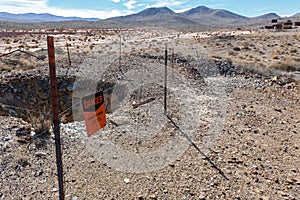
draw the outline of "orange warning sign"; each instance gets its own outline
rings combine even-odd
[[[88,137],[92,136],[94,134],[106,125],[106,117],[104,100],[102,91],[101,91],[94,94],[89,95],[82,98],[82,103],[84,116],[86,127]]]

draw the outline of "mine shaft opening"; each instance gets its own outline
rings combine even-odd
[[[20,118],[30,123],[35,123],[32,119],[48,120],[52,120],[52,109],[50,81],[50,77],[47,75],[22,75],[4,79],[0,84],[0,116],[10,116]],[[73,92],[76,87],[76,76],[57,76],[57,87],[59,103],[59,111],[62,123],[66,123],[73,122],[73,109],[74,103]],[[109,82],[98,81],[97,84],[97,90],[104,90],[106,110],[108,114],[111,112],[110,101],[110,97],[114,84]]]

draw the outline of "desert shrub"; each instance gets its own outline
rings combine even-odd
[[[37,135],[38,134],[48,134],[50,131],[51,124],[51,120],[48,118],[47,120],[45,116],[40,115],[40,116],[33,117],[32,122],[33,127]]]
[[[235,51],[231,50],[229,52],[228,50],[228,55],[232,56],[236,56],[237,54]]]
[[[5,64],[3,65],[1,65],[1,71],[6,71],[11,72],[13,69],[13,67]]]
[[[300,66],[297,66],[294,62],[290,60],[286,60],[286,61],[275,64],[274,64],[270,67],[277,70],[285,71],[289,72],[300,71]]]
[[[31,123],[32,128],[33,128],[35,133],[38,135],[43,135],[50,134],[50,130],[52,122],[50,116],[47,114],[41,114],[29,112],[27,112],[26,117],[25,116],[27,122]],[[46,111],[46,108],[42,109],[45,111]]]
[[[278,75],[276,71],[277,70],[272,70],[264,65],[263,63],[253,63],[255,62],[250,63],[242,62],[244,63],[240,63],[237,65],[246,71],[254,74],[258,74],[263,76]]]
[[[36,61],[30,60],[24,58],[20,58],[20,68],[21,66],[22,70],[25,70],[34,69],[37,65]]]

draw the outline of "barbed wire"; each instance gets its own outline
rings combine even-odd
[[[0,57],[4,57],[9,55],[12,54],[17,53],[15,52],[20,52],[26,54],[39,60],[43,60],[41,61],[45,60],[46,57],[39,57],[31,53],[24,51],[20,49],[16,49],[18,50],[14,50],[8,53],[7,53],[0,55]]]
[[[7,104],[0,102],[0,106],[5,107],[13,108],[25,111],[32,112],[39,114],[47,115],[50,116],[50,114],[48,113],[35,110],[24,108],[20,107]]]

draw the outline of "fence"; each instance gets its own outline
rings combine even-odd
[[[18,91],[19,88],[25,89],[21,82],[15,85],[11,88],[2,88],[4,97],[3,99],[9,100],[9,96],[14,96],[13,100],[19,98],[22,105],[28,105],[22,99],[27,99],[38,97],[37,103],[44,102],[50,105],[51,101],[49,93],[49,76],[42,76],[40,80],[33,80],[39,77],[33,77],[32,84],[28,84],[28,91],[35,91],[39,94],[34,95],[30,94],[25,95],[25,91]],[[117,83],[121,80],[127,82],[130,87],[135,88],[132,92],[136,93],[136,100],[141,100],[141,94],[146,87],[149,87],[149,83],[145,80],[138,80],[134,82],[134,72],[129,78],[123,71],[127,64],[121,62],[127,62],[119,57],[121,56],[116,56],[113,62],[114,67],[108,68],[107,73],[113,73],[118,72],[110,77],[114,79],[114,83]],[[163,65],[163,61],[173,60],[178,63],[175,65],[182,65],[180,70],[187,72],[187,75],[190,75],[200,82],[203,83],[202,75],[200,70],[196,69],[192,66],[187,66],[190,62],[177,55],[173,55],[173,59],[169,56],[166,48],[165,50],[166,56],[154,56],[153,59],[155,63],[152,65],[143,65],[146,70],[144,71],[138,67],[135,67],[140,76],[145,72],[150,72],[153,70],[152,66]],[[58,77],[59,86],[58,93],[61,93],[60,99],[62,103],[59,103],[61,107],[59,117],[62,117],[71,111],[81,103],[79,102],[74,103],[70,98],[74,94],[70,94],[76,86],[76,82],[73,77],[63,76],[60,82],[60,77]],[[210,160],[192,140],[182,127],[178,125],[174,116],[176,114],[172,113],[165,116],[174,127],[179,134],[187,139],[187,142],[194,146],[197,151],[219,172],[224,178],[226,178],[225,174]],[[10,116],[16,116],[13,110],[24,111],[44,116],[43,118],[49,117],[49,108],[47,108],[47,112],[32,109],[16,105],[15,106],[12,101],[7,103],[3,102],[1,104],[4,111],[11,110],[11,112],[6,113]],[[130,59],[142,59],[138,62],[133,62],[129,67],[141,65],[143,61],[143,55],[132,55]],[[178,82],[184,82],[175,75],[171,73],[175,72],[173,70],[166,72],[170,74],[164,79],[171,81],[177,79]],[[167,98],[165,95],[164,103],[166,113],[175,110],[171,108],[167,110]],[[166,87],[164,95],[172,93],[173,98],[175,93]],[[216,67],[210,75],[219,74],[219,69]],[[11,132],[12,128],[7,128],[1,127],[2,130]],[[105,90],[110,90],[114,88],[114,85],[109,85]],[[137,120],[137,124],[142,123],[142,119],[138,116]],[[40,138],[38,139],[49,143],[48,139]],[[11,79],[11,83],[15,82],[17,80]],[[4,84],[7,86],[13,86],[10,84]],[[116,123],[114,125],[120,126],[120,124]],[[38,88],[40,87],[45,87],[40,90]],[[162,73],[163,77],[167,74]],[[150,79],[147,81],[156,81]],[[137,106],[138,109],[143,106]],[[32,139],[37,139],[37,137],[33,137]],[[175,66],[174,62],[171,66]],[[184,89],[188,90],[188,86]],[[23,97],[19,96],[23,93]],[[65,98],[68,101],[64,102]],[[33,107],[36,106],[33,102]],[[113,69],[119,69],[116,71]]]

